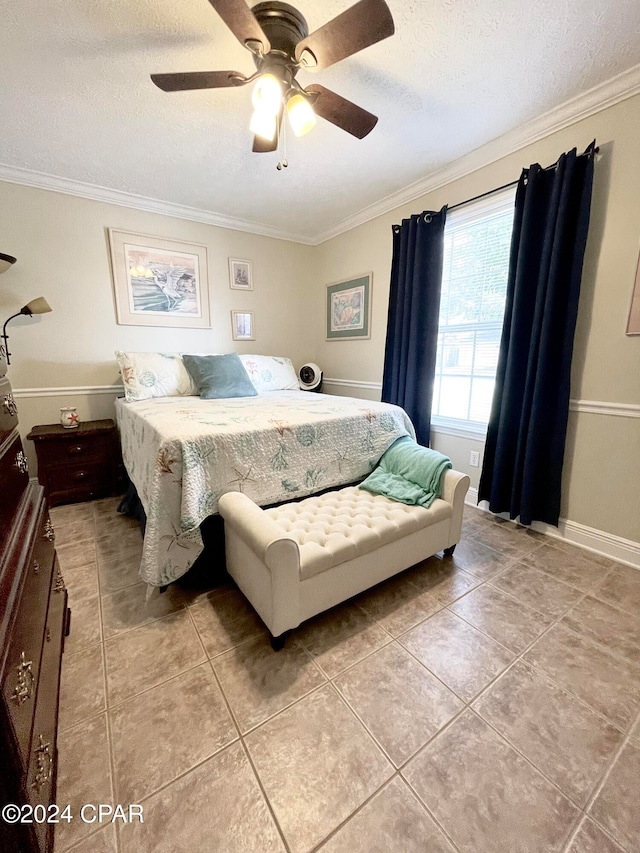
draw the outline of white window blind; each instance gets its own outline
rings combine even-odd
[[[432,419],[435,428],[450,429],[477,434],[485,432],[491,406],[505,303],[510,245],[513,222],[515,188],[462,207],[448,216],[445,228],[443,273]]]

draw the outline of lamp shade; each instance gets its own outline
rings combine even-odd
[[[295,135],[299,137],[304,135],[310,131],[316,124],[316,117],[312,107],[308,100],[301,93],[297,93],[288,99],[287,104],[287,111],[290,123]]]
[[[30,315],[47,313],[53,311],[44,297],[37,297],[22,308],[20,313]]]
[[[10,255],[0,252],[0,273],[2,273],[9,269],[16,261],[16,258]]]

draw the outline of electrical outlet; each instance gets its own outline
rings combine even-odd
[[[471,467],[479,467],[479,451],[470,451],[469,463]]]

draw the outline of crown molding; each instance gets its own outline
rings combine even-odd
[[[232,217],[201,209],[136,195],[126,192],[31,170],[0,163],[0,180],[8,182],[102,202],[233,230],[294,242],[311,245],[316,243],[307,235],[287,231],[265,224]]]
[[[320,234],[313,244],[318,245],[446,185],[592,115],[640,93],[640,63],[605,82],[600,84],[461,157],[439,170],[375,202]]]
[[[596,113],[640,93],[640,63],[624,72],[478,148],[441,169],[379,200],[313,237],[264,224],[228,216],[210,211],[150,198],[36,171],[0,163],[0,180],[9,182],[206,224],[307,245],[318,245],[469,174]]]

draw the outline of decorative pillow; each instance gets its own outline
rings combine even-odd
[[[139,401],[157,397],[197,395],[198,391],[184,365],[181,355],[177,353],[135,352],[116,351],[116,356],[122,377],[126,401]]]
[[[257,355],[240,355],[241,360],[253,384],[258,392],[281,390],[299,390],[299,384],[296,372],[290,359],[286,358]]]
[[[183,358],[184,364],[198,388],[202,399],[213,399],[256,396],[257,392],[248,375],[237,353],[231,353],[222,355],[197,356],[184,354]]]

